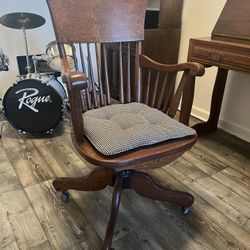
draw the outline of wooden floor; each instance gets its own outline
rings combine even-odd
[[[193,149],[171,165],[150,172],[163,184],[172,188],[190,192],[194,195],[195,201],[191,214],[187,217],[181,214],[179,207],[166,203],[154,201],[140,197],[132,191],[126,190],[123,195],[120,212],[113,242],[113,247],[117,250],[140,250],[181,249],[185,250],[216,249],[250,249],[250,149],[250,145],[222,132],[217,132],[200,139]],[[56,193],[50,184],[56,176],[84,176],[94,167],[83,162],[74,151],[70,137],[70,130],[68,122],[62,122],[61,127],[53,137],[41,138],[36,138],[20,135],[7,124],[4,124],[0,147],[0,249],[40,249],[71,249],[101,249],[110,207],[112,188],[96,192],[84,192],[70,191],[71,198],[69,204],[63,204],[60,200],[60,193]]]

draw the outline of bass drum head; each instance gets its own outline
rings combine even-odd
[[[38,79],[26,79],[19,82],[8,89],[4,97],[3,102],[4,113],[6,118],[12,126],[21,132],[33,134],[39,134],[48,133],[52,131],[54,127],[58,124],[61,119],[63,111],[63,99],[54,88],[49,85],[51,84],[42,81]],[[59,85],[61,83],[57,82]]]

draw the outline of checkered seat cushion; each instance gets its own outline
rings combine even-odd
[[[85,112],[83,116],[85,134],[96,149],[104,155],[113,155],[128,151],[140,147],[150,145],[169,140],[184,137],[195,134],[194,130],[186,126],[171,118],[162,112],[158,110],[141,103],[135,103],[123,104],[116,104],[99,108]]]

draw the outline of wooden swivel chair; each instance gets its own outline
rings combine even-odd
[[[193,196],[187,193],[165,189],[155,182],[144,170],[165,166],[179,157],[186,151],[190,149],[197,139],[197,133],[174,140],[165,141],[149,146],[140,147],[121,153],[107,156],[101,153],[94,147],[85,134],[83,113],[89,110],[98,109],[103,106],[111,105],[109,85],[109,78],[112,74],[107,64],[107,54],[104,43],[118,42],[117,46],[119,57],[119,102],[125,105],[132,102],[143,103],[150,107],[158,109],[174,118],[184,89],[197,76],[203,75],[205,69],[197,63],[187,63],[175,65],[166,65],[158,63],[141,54],[141,47],[144,31],[144,17],[147,4],[147,0],[73,0],[47,0],[53,24],[61,60],[63,81],[66,82],[69,96],[73,129],[72,136],[73,143],[82,157],[98,167],[86,177],[70,178],[66,177],[58,178],[52,184],[57,191],[62,191],[62,198],[67,201],[68,195],[66,191],[70,189],[76,190],[95,191],[103,189],[109,185],[114,187],[111,210],[104,242],[103,249],[110,249],[121,197],[122,190],[127,188],[135,190],[139,194],[145,197],[162,201],[172,202],[184,208],[183,212],[188,213],[193,202]],[[81,43],[87,44],[88,69],[90,73],[87,78],[84,71],[70,71],[63,43],[73,43],[79,45],[79,54],[81,65],[84,70],[86,57],[82,48]],[[173,84],[176,74],[180,71],[184,72],[173,98],[167,94],[168,84]],[[96,53],[95,58],[98,72],[96,80],[93,74],[93,51]],[[90,42],[95,44],[95,49],[91,52]],[[145,81],[142,83],[142,70]],[[124,46],[126,50],[126,56],[124,56]]]

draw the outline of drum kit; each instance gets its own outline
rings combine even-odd
[[[38,15],[30,13],[11,13],[0,17],[0,23],[9,28],[22,30],[24,39],[27,68],[26,66],[27,74],[22,76],[8,89],[3,98],[3,112],[8,122],[21,133],[28,133],[34,135],[39,135],[47,133],[52,133],[54,129],[58,124],[62,118],[67,102],[67,94],[62,84],[50,73],[39,73],[36,66],[38,60],[45,60],[50,68],[55,72],[60,72],[60,58],[56,42],[54,41],[48,44],[46,48],[46,54],[39,56],[33,56],[34,72],[31,74],[31,67],[30,63],[26,30],[40,27],[45,23],[45,19]],[[67,55],[69,64],[72,69],[75,67],[74,56],[74,47],[68,44],[64,44]],[[0,71],[8,70],[8,58],[0,49]]]

